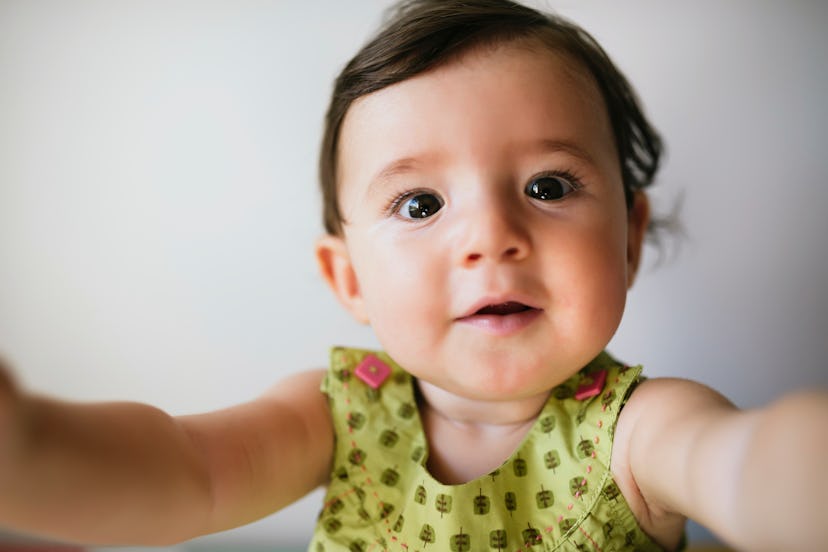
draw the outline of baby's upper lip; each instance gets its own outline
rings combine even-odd
[[[518,295],[505,295],[503,296],[487,296],[477,301],[457,319],[461,319],[479,315],[505,315],[532,309],[533,310],[541,310],[535,301],[530,298]]]

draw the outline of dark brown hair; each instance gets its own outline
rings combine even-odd
[[[658,168],[662,145],[660,137],[644,116],[635,92],[598,43],[580,27],[555,15],[545,14],[508,0],[404,0],[394,7],[382,28],[348,63],[336,79],[330,104],[326,116],[319,163],[325,231],[333,235],[341,234],[343,221],[339,209],[337,187],[338,143],[343,121],[352,102],[360,97],[402,81],[446,63],[475,47],[533,38],[553,52],[563,53],[584,67],[594,79],[606,105],[619,157],[627,206],[631,205],[633,192],[650,185]]]

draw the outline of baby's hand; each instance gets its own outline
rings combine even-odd
[[[12,451],[13,443],[17,441],[18,427],[17,414],[19,402],[18,394],[9,368],[6,362],[0,356],[0,483],[4,476],[9,473],[9,464]]]
[[[11,371],[8,365],[2,357],[0,357],[0,448],[8,435],[8,430],[11,423],[12,413],[18,401],[18,395]]]

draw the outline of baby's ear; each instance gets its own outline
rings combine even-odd
[[[648,197],[644,191],[638,190],[634,192],[632,205],[628,211],[627,257],[627,288],[631,287],[634,281],[640,262],[644,238],[649,224],[650,216],[650,210]]]
[[[361,323],[368,323],[368,318],[365,312],[364,304],[359,285],[347,247],[343,238],[327,234],[317,241],[315,249],[318,266],[321,274],[342,305]]]

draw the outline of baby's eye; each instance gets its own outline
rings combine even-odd
[[[443,201],[437,196],[431,193],[421,192],[404,199],[400,202],[397,213],[404,218],[411,219],[424,219],[430,217],[440,210],[443,205]]]
[[[526,195],[535,199],[546,201],[552,201],[561,199],[578,188],[570,179],[563,176],[553,175],[543,175],[532,178],[525,188]]]

